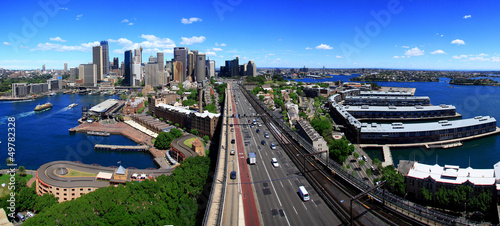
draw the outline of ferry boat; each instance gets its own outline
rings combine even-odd
[[[55,96],[57,94],[54,92],[52,92],[48,94],[51,96]]]
[[[34,110],[37,111],[41,111],[47,109],[51,109],[53,105],[50,103],[48,102],[42,105],[38,104],[35,108]]]
[[[71,104],[67,107],[71,108],[75,107],[79,104],[73,103]]]

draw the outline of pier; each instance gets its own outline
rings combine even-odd
[[[385,144],[382,148],[383,150],[384,162],[382,164],[383,167],[390,166],[388,165],[393,165],[393,161],[391,151],[390,152],[390,147],[386,145]]]
[[[149,150],[149,146],[145,145],[136,146],[118,145],[111,145],[99,144],[95,144],[94,149],[96,150],[115,151],[145,151]]]

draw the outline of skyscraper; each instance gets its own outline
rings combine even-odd
[[[206,61],[207,71],[207,76],[208,78],[215,77],[215,61],[210,59]]]
[[[254,61],[249,61],[247,65],[247,76],[256,76],[257,74],[257,70],[256,65]]]
[[[240,58],[236,57],[237,58],[231,61],[229,70],[230,72],[230,76],[238,76],[240,74],[239,71],[240,67],[239,69],[239,59]]]
[[[188,53],[187,68],[187,75],[188,77],[193,76],[195,68],[195,65],[196,57],[192,51]]]
[[[196,68],[195,66],[196,81],[200,82],[201,81],[205,80],[206,76],[206,70],[205,66],[206,62],[206,55],[202,53],[201,54],[197,54],[196,59]]]
[[[162,72],[165,70],[164,63],[165,65],[164,54],[163,52],[158,52],[157,55],[157,61],[160,73],[161,72]]]
[[[81,64],[79,67],[79,77],[83,77],[85,87],[86,86],[96,86],[97,84],[97,66],[94,64]]]
[[[103,74],[109,74],[109,50],[108,41],[101,41],[100,44],[102,48],[102,58],[103,56],[102,62],[103,62],[102,66]]]
[[[45,63],[42,67],[42,71],[46,71],[46,68]]]
[[[124,82],[125,84],[130,86],[132,83],[131,73],[133,61],[132,50],[127,50],[129,51],[125,51],[124,56],[124,64],[123,68],[124,72]]]
[[[94,46],[93,49],[93,64],[95,64],[97,68],[97,80],[102,80],[103,70],[103,60],[102,47],[100,46]]]
[[[76,81],[76,76],[78,73],[78,68],[74,67],[76,68],[70,68],[70,83],[75,83]]]
[[[68,67],[67,63],[64,63],[64,71],[65,73],[68,72],[68,68],[66,67]]]
[[[118,69],[119,67],[119,60],[116,56],[114,59],[113,57],[113,69]]]
[[[185,68],[181,61],[174,61],[173,64],[173,80],[177,81],[181,83],[184,81],[182,76],[183,74],[183,70],[185,73]]]
[[[142,50],[140,49],[135,49],[134,52],[134,62],[132,63],[137,64],[142,64]]]
[[[181,75],[181,80],[184,81],[186,80],[187,74],[187,60],[189,49],[186,47],[175,47],[174,50],[174,61],[182,62],[183,70],[180,71]],[[175,71],[177,68],[174,69],[174,70]]]
[[[145,65],[145,85],[150,85],[151,87],[155,87],[159,86],[159,68],[157,63],[154,63],[150,62]]]

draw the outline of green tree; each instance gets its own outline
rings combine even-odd
[[[33,210],[36,212],[45,212],[45,210],[47,210],[58,203],[58,199],[53,195],[47,193],[42,196],[38,196],[33,206]]]
[[[137,94],[138,97],[143,97],[143,93],[142,92],[138,92],[138,96]]]
[[[204,109],[212,113],[217,113],[217,106],[216,108],[215,104],[210,104],[206,105]]]
[[[119,96],[119,99],[121,100],[125,100],[129,97],[125,94],[123,94]]]
[[[170,148],[171,146],[171,142],[175,139],[170,132],[160,132],[157,137],[154,144],[155,147],[161,150],[165,150]]]
[[[20,166],[18,169],[18,173],[22,176],[26,176],[26,170],[24,166]]]
[[[430,203],[432,201],[432,197],[433,197],[431,193],[424,187],[422,187],[421,192],[422,195],[424,199],[427,203]]]
[[[370,175],[371,177],[372,173],[371,169],[366,169],[366,173],[369,177]]]
[[[263,95],[259,95],[259,98],[261,102],[263,102],[265,98]]]
[[[307,118],[307,114],[305,112],[301,111],[300,110],[299,115],[301,118]]]
[[[353,155],[354,158],[357,159],[359,158],[359,154],[356,152],[354,152]]]
[[[209,136],[205,135],[206,136],[202,136],[204,137],[202,138],[206,144],[210,139]]]
[[[196,136],[199,134],[198,130],[196,129],[191,129],[190,133]]]

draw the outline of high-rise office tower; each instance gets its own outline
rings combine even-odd
[[[108,41],[101,41],[100,44],[102,48],[102,54],[103,60],[102,58],[103,65],[102,63],[103,70],[103,74],[109,74],[109,68],[110,70],[109,63],[109,50]]]
[[[157,61],[160,73],[161,71],[162,73],[165,69],[164,66],[165,62],[164,57],[164,53],[162,52],[158,52],[157,55]]]
[[[152,54],[149,58],[148,64],[149,63],[157,63],[157,58],[152,56]]]
[[[94,46],[93,49],[93,64],[95,64],[97,68],[97,80],[102,80],[103,70],[103,62],[102,51],[102,47],[100,46]]]
[[[93,64],[81,64],[79,67],[79,77],[81,78],[83,77],[85,87],[86,86],[96,86],[97,84],[97,65]]]
[[[64,71],[65,73],[68,72],[68,67],[67,63],[64,63]]]
[[[187,70],[187,75],[188,77],[193,76],[195,68],[195,61],[196,61],[195,57],[196,57],[192,51],[188,53]]]
[[[145,77],[144,82],[145,80],[145,85],[150,85],[151,87],[155,87],[159,86],[159,68],[157,63],[154,63],[150,62],[145,65]]]
[[[78,68],[74,67],[76,68],[70,68],[70,83],[75,83],[76,81],[76,76],[78,73]]]
[[[42,67],[42,71],[46,71],[46,68],[45,63]]]
[[[142,79],[142,65],[140,64],[134,64],[136,63],[132,64],[131,77],[131,82],[132,80],[131,86],[140,86]]]
[[[208,59],[206,62],[207,70],[207,78],[215,77],[215,61],[213,60]]]
[[[206,62],[206,55],[202,53],[201,54],[197,54],[196,59],[196,68],[195,66],[196,81],[200,82],[206,79],[206,70],[205,66]]]
[[[137,64],[142,64],[142,50],[140,49],[135,49],[134,52],[134,63]]]
[[[254,61],[249,61],[247,65],[247,76],[256,76],[257,74],[257,70],[256,65]]]
[[[119,60],[116,56],[114,59],[113,57],[113,69],[118,69],[119,67]]]
[[[240,58],[236,57],[237,58],[231,61],[229,70],[230,72],[230,76],[238,76],[240,74],[239,71],[240,67],[239,69],[239,59]]]
[[[177,81],[181,83],[184,81],[182,76],[185,68],[182,63],[181,61],[174,61],[173,64],[173,80]]]
[[[182,70],[181,71],[181,75],[179,76],[183,77],[180,79],[185,82],[187,75],[187,60],[189,49],[186,47],[174,47],[174,61],[176,61],[181,62],[184,69]]]
[[[165,71],[169,72],[172,76],[173,73],[173,62],[175,61],[166,61],[165,67]]]
[[[124,72],[124,82],[125,84],[130,86],[132,83],[133,82],[131,77],[132,75],[132,67],[133,61],[132,50],[126,50],[124,54],[124,64],[122,68]]]

